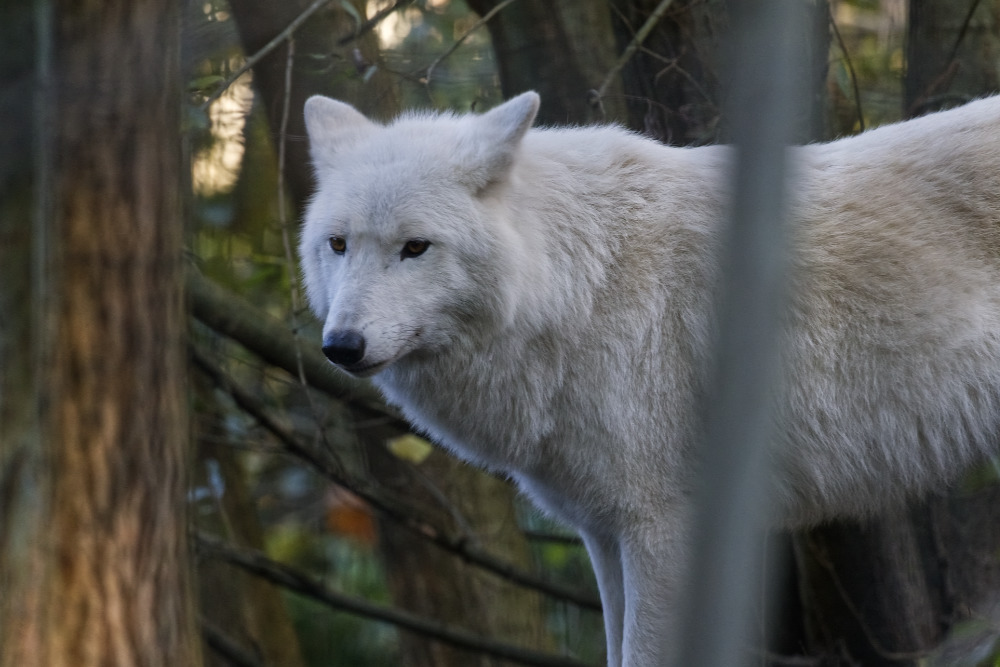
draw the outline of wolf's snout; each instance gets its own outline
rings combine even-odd
[[[360,332],[353,330],[333,331],[325,337],[322,351],[331,362],[343,366],[348,366],[358,363],[364,357],[365,349],[365,339]]]

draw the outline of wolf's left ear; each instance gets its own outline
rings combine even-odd
[[[529,91],[514,98],[482,115],[474,118],[475,150],[473,155],[467,156],[466,173],[476,188],[480,190],[502,179],[507,173],[513,161],[514,155],[522,139],[530,128],[538,111],[540,98],[536,92]]]
[[[340,149],[374,129],[376,125],[351,105],[320,95],[309,97],[304,106],[305,123],[310,142],[310,151],[314,165],[318,167],[332,164],[334,156]]]

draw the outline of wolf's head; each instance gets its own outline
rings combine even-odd
[[[500,275],[509,275],[521,242],[499,204],[522,140],[538,111],[539,95],[529,91],[482,115],[410,115],[386,126],[376,124],[345,103],[316,95],[306,102],[305,114],[318,188],[307,209],[299,246],[309,303],[324,324],[323,350],[330,360],[354,375],[373,375],[406,355],[443,349],[472,328],[510,316],[512,294]]]

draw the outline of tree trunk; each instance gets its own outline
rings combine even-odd
[[[673,4],[652,30],[640,50],[631,58],[622,71],[628,102],[628,125],[650,136],[675,145],[698,145],[710,143],[717,139],[722,104],[720,87],[723,37],[728,26],[728,13],[722,0],[695,1],[685,0]],[[660,2],[656,0],[615,0],[617,21],[615,27],[620,50],[624,50]]]
[[[536,123],[540,125],[581,124],[596,121],[604,122],[624,119],[624,108],[620,81],[616,78],[612,89],[603,101],[603,113],[595,105],[590,92],[597,89],[616,59],[615,45],[610,38],[611,17],[606,1],[559,0],[554,2],[516,2],[503,8],[487,23],[497,60],[502,92],[508,98],[527,90],[537,90],[542,100]],[[499,0],[468,0],[469,6],[481,16],[500,5]]]
[[[36,608],[37,591],[30,585],[37,575],[35,550],[42,513],[40,491],[42,460],[38,425],[39,394],[37,384],[39,318],[32,308],[33,294],[39,287],[35,278],[35,249],[41,238],[32,234],[33,207],[31,146],[36,42],[32,13],[18,3],[6,3],[0,10],[0,76],[0,116],[5,120],[0,126],[0,665],[10,667],[18,663],[19,640]]]
[[[35,183],[39,207],[46,237],[32,239],[48,257],[37,277],[44,290],[35,290],[32,307],[42,309],[34,335],[45,361],[39,381],[41,466],[37,482],[32,568],[13,574],[11,584],[23,603],[18,625],[3,627],[5,666],[196,665],[200,662],[192,623],[184,506],[186,431],[182,342],[181,245],[178,37],[179,20],[175,4],[140,0],[109,0],[86,3],[52,2],[51,34],[41,28],[42,59],[51,58],[53,78],[47,101],[36,113],[51,114],[52,124],[38,140],[53,167]]]

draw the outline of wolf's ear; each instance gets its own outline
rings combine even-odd
[[[505,177],[513,162],[515,153],[522,139],[530,128],[538,111],[541,97],[531,90],[518,96],[474,119],[474,135],[471,154],[464,157],[466,175],[476,189],[481,190]]]
[[[320,95],[309,97],[304,106],[305,122],[310,141],[310,150],[313,161],[316,167],[332,164],[335,153],[346,145],[363,136],[377,126],[351,105]]]

